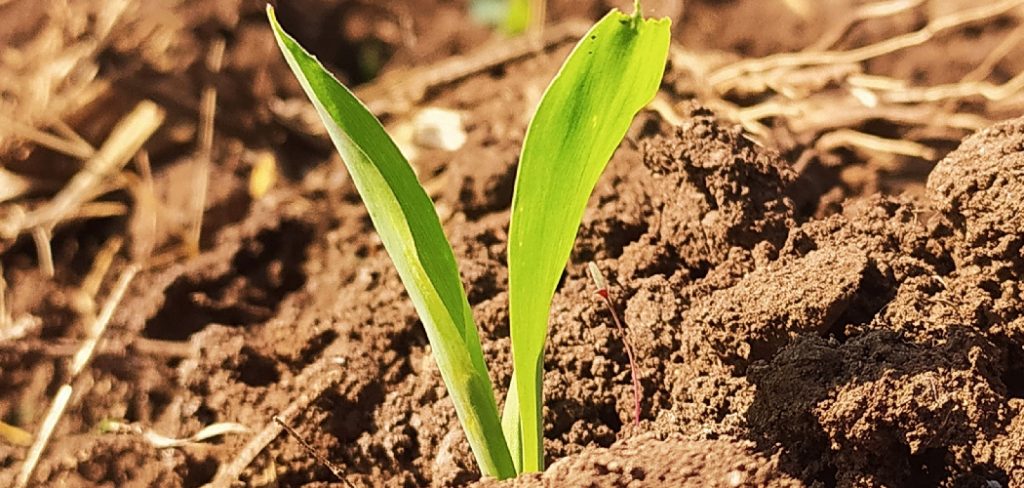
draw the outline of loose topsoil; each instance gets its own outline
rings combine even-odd
[[[128,290],[90,372],[75,384],[78,391],[34,477],[45,486],[200,486],[233,460],[250,435],[235,435],[173,449],[156,449],[138,435],[97,433],[102,420],[119,419],[183,438],[214,422],[238,422],[258,431],[310,387],[308,371],[329,357],[342,378],[292,421],[299,432],[343,469],[354,486],[873,486],[1024,487],[1024,118],[1005,121],[968,137],[916,183],[923,190],[910,195],[859,190],[836,174],[811,185],[779,151],[755,143],[696,101],[686,104],[675,127],[651,111],[641,113],[595,190],[551,312],[544,378],[547,471],[504,482],[480,479],[420,323],[353,187],[329,152],[256,117],[247,123],[273,134],[285,180],[262,199],[249,200],[241,167],[222,167],[205,246],[198,256],[143,273]],[[455,252],[500,400],[511,375],[504,249],[517,156],[531,109],[570,47],[563,45],[457,83],[429,97],[425,104],[464,112],[468,142],[456,153],[422,148],[413,163],[436,203]],[[38,348],[0,348],[0,415],[34,430],[62,379],[63,355]],[[38,274],[29,249],[16,249],[3,260],[15,310],[33,310],[49,321],[35,341],[56,340],[76,330],[67,293]],[[276,437],[242,476],[252,486],[344,486],[293,439]],[[603,271],[636,351],[643,394],[641,423],[634,427],[631,373],[622,338],[584,270],[591,260]],[[89,268],[76,261],[75,234],[59,237],[55,249],[66,283]],[[26,449],[0,443],[0,485],[13,478]],[[794,47],[777,40],[745,47],[738,30],[716,42],[757,54]],[[256,13],[239,20],[255,41],[268,41]],[[132,344],[135,337],[181,345],[177,350],[151,351]],[[725,13],[753,2],[728,2],[720,8],[697,1],[689,15],[716,8]],[[292,81],[275,81],[267,90],[296,94]],[[709,28],[707,24],[685,24],[683,39]],[[172,189],[174,164],[155,175]],[[284,78],[274,50],[265,50],[275,73]],[[471,45],[439,43],[457,54]],[[397,50],[395,64],[418,54]],[[837,203],[833,186],[846,193]]]

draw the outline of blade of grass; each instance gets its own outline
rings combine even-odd
[[[543,470],[542,391],[543,355],[551,300],[570,253],[587,200],[604,168],[625,134],[635,114],[655,96],[663,75],[670,38],[669,19],[644,20],[637,4],[637,12],[630,16],[614,10],[597,23],[576,46],[545,93],[527,131],[515,183],[508,247],[511,334],[514,366],[514,376],[522,441],[522,472]],[[511,419],[505,419],[504,426],[515,425]]]
[[[472,449],[483,474],[499,478],[515,476],[514,467],[503,436],[492,387],[483,358],[480,343],[453,254],[431,201],[417,180],[413,171],[381,124],[351,92],[340,83],[312,56],[280,27],[272,7],[268,7],[267,12],[281,51],[315,107],[350,173],[385,248],[393,261],[424,326],[440,371]]]

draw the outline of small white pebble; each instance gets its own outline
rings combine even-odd
[[[430,107],[419,112],[413,120],[414,142],[423,147],[452,151],[460,149],[466,142],[467,136],[463,126],[462,117],[458,112],[434,107]]]
[[[728,486],[733,487],[739,487],[744,481],[744,475],[740,471],[734,470],[729,472],[726,476],[726,482]]]

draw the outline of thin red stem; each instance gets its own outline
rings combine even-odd
[[[616,327],[622,335],[623,343],[625,347],[630,365],[633,388],[634,406],[634,425],[638,427],[641,413],[641,398],[642,392],[639,377],[639,369],[636,364],[635,357],[632,345],[625,328],[622,324],[619,318],[615,307],[607,288],[601,288],[597,293],[602,297],[610,312]]]

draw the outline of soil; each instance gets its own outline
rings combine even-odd
[[[111,418],[175,437],[187,437],[215,422],[237,422],[257,432],[309,388],[308,373],[327,357],[343,370],[339,380],[292,421],[299,433],[344,470],[346,481],[356,486],[686,486],[855,487],[865,486],[1024,487],[1024,118],[1007,119],[966,138],[935,165],[883,166],[855,158],[799,168],[794,147],[764,147],[696,100],[682,103],[675,127],[653,112],[641,112],[594,192],[551,312],[544,378],[547,471],[504,482],[480,478],[415,312],[349,180],[331,151],[275,121],[270,102],[300,94],[266,30],[260,2],[224,0],[205,10],[176,5],[170,11],[182,24],[179,56],[167,69],[126,46],[106,52],[104,67],[133,100],[149,96],[172,108],[166,128],[149,145],[157,194],[173,208],[188,202],[195,93],[204,76],[201,46],[219,34],[227,38],[213,170],[201,248],[194,256],[147,268],[131,285],[90,368],[74,382],[75,394],[33,478],[39,486],[202,486],[235,457],[252,435],[232,435],[162,450],[137,434],[100,433],[98,425]],[[499,400],[511,376],[504,247],[517,157],[531,110],[570,48],[561,45],[444,86],[422,103],[462,112],[468,141],[457,152],[420,148],[412,162],[435,201],[458,260]],[[30,239],[7,247],[2,260],[12,313],[41,316],[43,327],[14,343],[0,343],[0,419],[34,433],[67,373],[67,360],[86,331],[75,294],[107,237],[137,231],[137,217],[72,224],[54,236],[55,279],[41,274]],[[464,2],[329,2],[307,0],[282,4],[281,19],[348,82],[358,84],[378,74],[465,54],[492,36],[489,28],[466,20]],[[755,56],[806,46],[828,28],[773,1],[659,3],[676,20],[675,37],[692,47]],[[241,476],[250,486],[344,486],[293,439],[281,434],[269,444]],[[584,269],[591,260],[602,269],[636,350],[643,393],[641,422],[634,427],[631,373],[622,340]],[[922,80],[949,81],[942,44],[922,55],[881,59],[883,72],[923,72]],[[247,192],[255,151],[270,150],[280,167],[279,182],[264,196]],[[594,19],[611,5],[552,1],[550,23],[581,15]],[[9,486],[28,449],[0,441],[0,485]],[[147,242],[130,241],[129,248],[172,248],[176,215],[171,211]],[[986,49],[985,32],[972,32],[943,42]],[[858,27],[851,39],[878,39],[886,33]],[[783,19],[763,31],[765,15]],[[891,23],[917,25],[912,14]],[[665,93],[686,91],[670,81]]]

